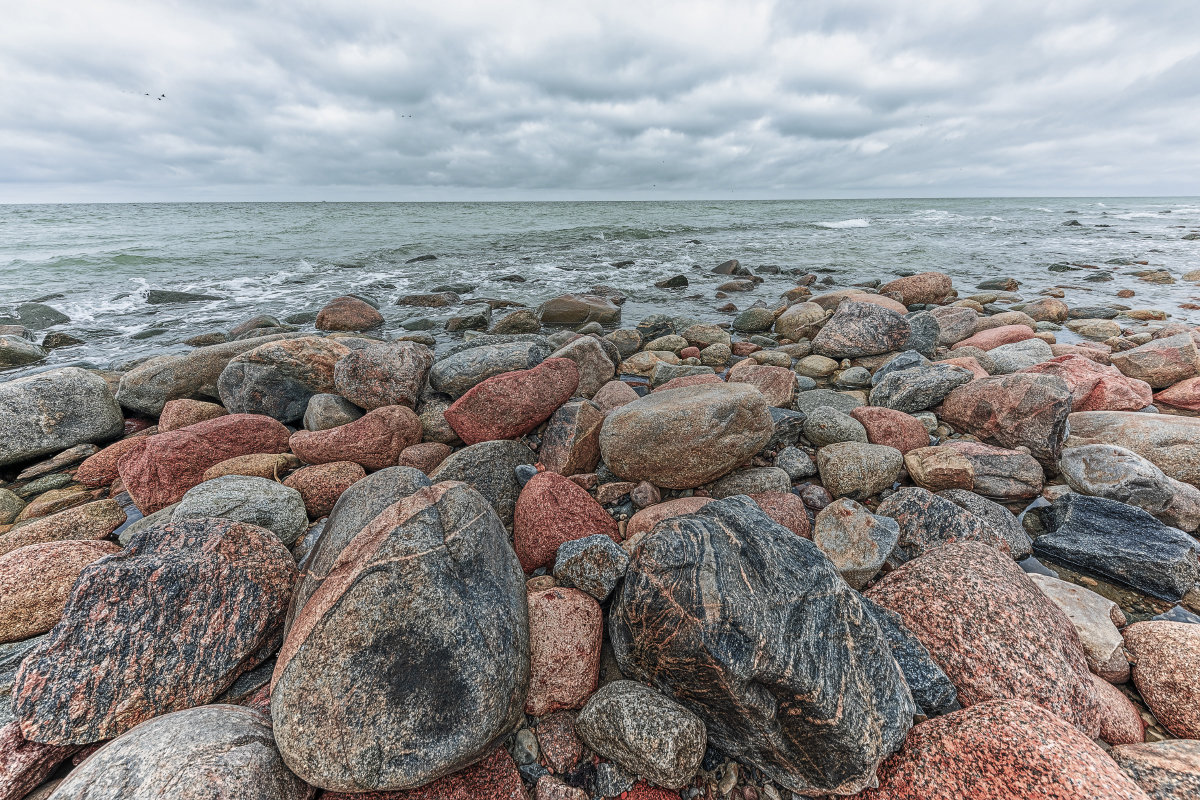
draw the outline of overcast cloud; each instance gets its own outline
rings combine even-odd
[[[1200,4],[1193,0],[996,0],[713,1],[345,0],[229,1],[50,0],[6,3],[0,30],[0,201],[231,199],[458,199],[909,196],[1020,194],[1200,194]]]

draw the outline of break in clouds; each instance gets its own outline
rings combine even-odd
[[[1195,194],[1200,192],[1200,36],[1200,6],[1193,1],[1119,2],[1056,0],[897,0],[666,2],[394,2],[137,2],[129,0],[9,4],[0,31],[0,201],[223,199],[456,199],[872,196],[1014,194]]]

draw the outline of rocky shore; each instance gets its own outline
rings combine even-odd
[[[772,306],[727,307],[730,325],[666,315],[623,321],[623,294],[605,285],[528,308],[483,300],[445,322],[451,343],[421,331],[389,330],[369,297],[337,296],[300,329],[263,314],[117,372],[65,366],[0,382],[0,800],[302,800],[692,800],[787,800],[798,797],[927,798],[1196,798],[1200,785],[1200,332],[1156,310],[1070,305],[1061,289],[1024,297],[1012,278],[956,289],[948,275],[932,272],[840,289],[806,274]],[[28,367],[59,343],[12,324],[0,331],[0,368]],[[733,260],[711,270],[718,302],[759,279]],[[460,297],[444,292],[406,298],[416,307],[455,306]]]

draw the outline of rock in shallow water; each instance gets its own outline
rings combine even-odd
[[[914,704],[883,634],[855,594],[815,546],[774,523],[747,499],[737,497],[710,503],[694,514],[668,519],[657,526],[638,551],[610,613],[610,637],[623,673],[651,684],[697,714],[707,725],[710,742],[728,755],[755,765],[778,783],[791,789],[851,793],[871,784],[877,762],[900,745],[911,722]]]
[[[529,678],[529,633],[524,577],[500,520],[481,495],[462,483],[444,483],[423,489],[384,510],[343,548],[331,573],[297,613],[280,652],[272,684],[271,705],[275,734],[286,763],[309,783],[328,789],[357,792],[414,788],[461,769],[488,752],[520,722]]]
[[[0,466],[17,463],[39,456],[58,452],[82,443],[93,443],[115,438],[122,433],[124,422],[123,415],[106,382],[96,375],[75,367],[64,367],[0,383]]]

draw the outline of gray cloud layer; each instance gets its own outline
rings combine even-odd
[[[0,201],[171,199],[422,199],[874,196],[1006,194],[1200,194],[1200,5],[1193,0],[1142,2],[1079,0],[881,0],[609,2],[311,0],[171,2],[79,0],[72,2],[12,4],[0,29]]]

